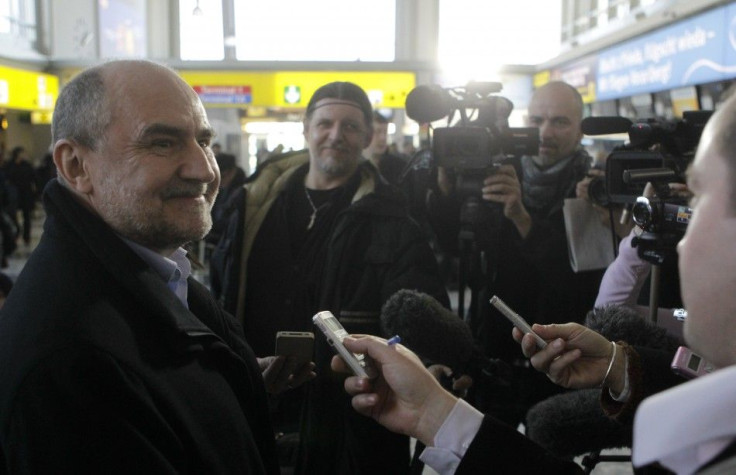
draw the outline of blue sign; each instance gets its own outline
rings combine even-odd
[[[619,46],[604,50],[597,55],[597,81],[596,100],[600,101],[633,95],[728,79],[736,76],[736,6],[732,5],[716,9],[656,31],[643,37],[626,42]]]

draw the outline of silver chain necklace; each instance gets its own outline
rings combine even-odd
[[[307,226],[307,231],[311,230],[315,222],[318,209],[314,204],[308,190],[306,186],[305,185],[304,189],[306,196],[311,207],[313,211],[310,217],[309,222]]]

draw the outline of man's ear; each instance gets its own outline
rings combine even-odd
[[[87,148],[68,140],[64,139],[57,142],[54,147],[53,154],[53,159],[59,174],[71,188],[81,194],[89,194],[92,190],[92,182],[88,168],[89,164],[85,158],[89,151]]]

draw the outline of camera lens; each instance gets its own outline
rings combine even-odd
[[[607,207],[610,203],[604,177],[594,177],[590,182],[588,186],[588,195],[590,199],[593,203],[603,207]]]
[[[648,199],[644,197],[639,197],[632,208],[632,217],[634,222],[640,227],[645,230],[652,224],[654,212]]]

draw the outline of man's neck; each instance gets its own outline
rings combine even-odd
[[[353,175],[353,174],[357,172],[357,167],[352,173],[345,176],[328,176],[322,173],[316,173],[311,167],[305,178],[305,186],[310,189],[317,190],[327,190],[337,188],[346,184]]]
[[[564,161],[574,155],[578,151],[575,150],[569,154],[557,159],[558,160],[551,161],[542,157],[538,156],[539,155],[532,156],[532,160],[539,169],[544,170],[553,166],[560,162]]]

